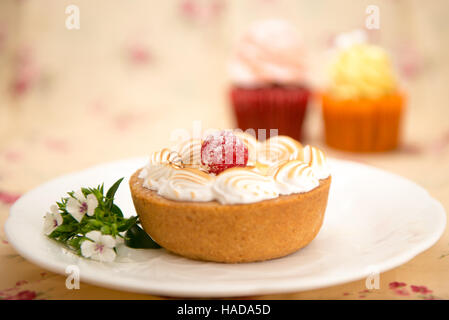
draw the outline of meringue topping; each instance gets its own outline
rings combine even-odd
[[[211,187],[214,181],[213,177],[206,173],[197,169],[191,168],[186,168],[182,170],[178,170],[171,175],[166,182],[159,190],[159,194],[167,198],[175,200],[188,201],[210,201],[214,198]]]
[[[243,168],[231,168],[218,175],[213,187],[213,191],[217,200],[223,204],[236,204],[257,202],[263,200],[275,198],[279,195],[274,181],[268,177],[254,171]]]
[[[139,177],[140,178],[144,179],[143,186],[151,190],[157,190],[171,175],[175,170],[181,168],[182,164],[182,161],[178,153],[170,150],[170,149],[165,148],[161,150],[156,152],[155,152],[150,156],[150,160],[148,165],[140,172]]]
[[[175,166],[180,166],[182,162],[182,160],[178,153],[167,148],[165,148],[161,150],[153,153],[150,158],[150,164],[155,165],[163,164]]]
[[[293,160],[298,159],[302,157],[302,151],[303,147],[299,142],[287,136],[276,136],[270,138],[263,142],[258,152],[258,162],[267,165],[272,165],[280,161]]]
[[[197,168],[201,166],[201,149],[202,141],[199,139],[189,139],[180,143],[175,149],[179,155],[181,159],[184,166]]]
[[[172,151],[166,148],[152,154],[148,165],[141,170],[139,178],[143,179],[143,187],[156,191],[162,196],[172,200],[204,202],[216,200],[222,204],[238,204],[251,203],[274,198],[284,195],[307,192],[319,186],[319,180],[326,179],[330,174],[326,158],[323,152],[317,148],[308,145],[304,147],[297,141],[287,136],[275,136],[260,144],[252,135],[241,132],[234,133],[248,146],[249,160],[246,167],[235,167],[224,171],[217,176],[205,172],[201,162],[201,140],[190,139],[181,143]]]
[[[300,160],[293,160],[291,161],[287,161],[279,162],[274,166],[269,169],[268,174],[272,176],[278,188],[280,194],[287,195],[294,193],[301,193],[310,191],[319,185],[319,181],[314,174],[311,167],[306,163]]]
[[[323,152],[317,148],[307,145],[303,150],[303,161],[307,163],[311,168],[316,178],[321,179],[326,179],[330,174],[330,170],[329,170],[326,158]]]

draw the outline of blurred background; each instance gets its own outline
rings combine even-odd
[[[403,145],[399,150],[385,154],[363,155],[338,152],[324,147],[319,107],[313,105],[306,121],[309,142],[323,147],[329,155],[368,163],[403,175],[423,185],[448,208],[449,204],[449,2],[445,0],[372,0],[368,1],[328,0],[301,1],[295,0],[175,0],[158,1],[137,0],[0,0],[0,191],[1,225],[6,220],[10,204],[23,193],[53,177],[103,162],[129,157],[147,155],[159,148],[169,145],[170,133],[177,128],[191,129],[194,120],[201,120],[203,128],[233,128],[233,120],[227,97],[229,82],[227,64],[237,37],[254,21],[266,18],[285,18],[298,27],[308,50],[313,83],[318,88],[322,87],[326,76],[324,68],[327,54],[337,34],[365,26],[367,5],[377,5],[380,10],[380,30],[367,30],[372,41],[385,47],[391,55],[403,87],[408,94],[408,108],[403,127]],[[77,5],[80,15],[80,29],[66,28],[66,21],[70,14],[65,11],[69,5]]]
[[[222,0],[172,0],[168,1],[70,0],[2,0],[0,4],[0,164],[11,166],[32,158],[28,168],[20,173],[27,176],[37,171],[45,176],[80,168],[102,161],[147,154],[168,144],[170,133],[176,128],[191,128],[193,120],[201,120],[203,127],[228,128],[234,125],[226,95],[229,85],[227,64],[237,37],[254,21],[266,18],[284,18],[295,24],[302,35],[308,52],[312,80],[318,88],[327,76],[323,66],[334,37],[339,33],[365,27],[366,9],[374,1]],[[404,123],[405,148],[425,144],[449,131],[448,52],[449,3],[444,0],[428,3],[412,0],[375,1],[380,10],[380,30],[368,30],[371,40],[385,47],[392,56],[404,87],[409,94],[409,111]],[[316,145],[320,143],[322,131],[318,108],[314,108],[306,121],[308,136]],[[68,29],[65,24],[70,15],[66,10],[70,4],[79,7],[80,29]],[[16,178],[13,187],[18,188]]]

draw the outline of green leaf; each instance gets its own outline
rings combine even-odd
[[[117,205],[113,204],[111,210],[111,212],[120,217],[123,217],[123,214],[121,210]]]
[[[74,237],[68,241],[68,244],[72,247],[76,249],[79,249],[81,247],[81,243],[87,239],[84,237]]]
[[[162,247],[156,243],[145,231],[136,224],[135,224],[129,228],[125,235],[125,244],[129,247],[139,249],[157,249]]]
[[[87,224],[88,224],[94,227],[102,227],[103,225],[103,223],[102,222],[95,219],[89,219],[88,221],[87,219]]]
[[[103,200],[103,192],[98,189],[91,189],[90,192],[95,195],[95,196],[97,199],[100,205]]]
[[[111,234],[111,230],[109,226],[105,225],[103,225],[100,230],[102,234],[108,235]]]
[[[94,219],[90,219],[86,221],[83,221],[82,227],[80,228],[79,233],[84,234],[85,234],[93,230],[101,230],[104,224],[100,221]]]
[[[104,211],[99,205],[94,211],[94,215],[96,219],[102,219],[104,215]]]
[[[91,193],[93,192],[89,189],[87,188],[81,188],[81,190],[84,195],[85,196],[86,196]]]
[[[128,230],[130,228],[137,223],[138,219],[137,215],[132,217],[128,219],[124,219],[118,226],[117,229],[119,232],[123,232]]]
[[[111,199],[113,199],[117,190],[119,187],[124,178],[123,177],[118,180],[111,186],[107,192],[106,197],[106,198]]]
[[[62,232],[73,232],[77,230],[78,230],[79,226],[74,224],[63,224],[59,226],[55,229],[55,231]]]

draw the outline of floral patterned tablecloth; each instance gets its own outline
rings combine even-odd
[[[359,26],[364,19],[366,3],[362,1],[345,5],[340,1],[212,0],[132,1],[96,1],[94,6],[87,0],[59,1],[3,0],[0,4],[0,226],[4,225],[12,204],[25,192],[56,176],[104,162],[144,155],[169,143],[170,133],[179,128],[190,129],[194,121],[200,120],[203,128],[226,128],[232,126],[232,119],[226,102],[226,60],[236,33],[252,20],[273,15],[285,17],[297,22],[299,28],[307,31],[305,38],[312,52],[311,65],[319,69],[322,56],[335,33]],[[443,14],[449,9],[447,1],[433,1],[428,7],[418,1],[385,1],[378,1],[382,20],[381,30],[370,32],[373,38],[392,51],[409,97],[408,111],[404,123],[404,142],[400,150],[386,154],[362,155],[336,152],[323,146],[320,114],[316,105],[312,106],[307,119],[308,142],[322,146],[330,156],[366,163],[407,177],[425,188],[449,210],[449,103],[448,21]],[[445,231],[444,235],[433,247],[401,266],[380,275],[380,289],[366,289],[364,280],[318,290],[244,298],[297,299],[449,299],[449,233]],[[67,290],[64,277],[47,271],[23,259],[8,242],[1,227],[0,232],[0,299],[159,299],[168,298],[117,291],[82,283],[79,290]],[[79,30],[67,30],[65,9],[70,3],[80,8],[81,25]]]

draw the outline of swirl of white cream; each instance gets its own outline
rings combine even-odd
[[[238,204],[251,203],[269,199],[275,198],[279,195],[274,181],[271,177],[267,177],[253,170],[249,170],[245,168],[233,168],[224,171],[218,175],[212,189],[214,193],[216,200],[223,204]]]
[[[255,86],[275,83],[282,84],[300,84],[304,82],[306,77],[305,64],[305,51],[302,40],[293,26],[285,20],[271,19],[254,23],[242,37],[236,47],[235,53],[229,65],[229,72],[232,80],[235,84],[245,86]]]
[[[177,166],[181,166],[182,162],[180,161],[182,160],[179,155],[177,151],[173,151],[167,148],[164,148],[161,150],[153,153],[150,157],[150,165],[168,164],[170,165]]]
[[[155,152],[150,156],[150,160],[148,165],[140,171],[139,178],[143,178],[143,186],[151,190],[157,190],[171,175],[175,170],[180,168],[182,165],[181,159],[177,153],[170,150],[166,148],[162,149],[162,150]]]
[[[312,171],[317,179],[326,179],[330,174],[330,170],[325,156],[323,152],[317,148],[307,145],[303,151],[303,161],[311,167]]]
[[[238,131],[234,131],[234,134],[243,141],[243,143],[247,146],[248,150],[248,160],[247,165],[250,166],[254,166],[256,162],[257,158],[257,151],[259,147],[259,143],[257,139],[252,135],[245,132]]]
[[[181,201],[194,201],[205,202],[213,200],[214,196],[212,192],[212,185],[214,181],[213,177],[197,169],[191,168],[184,168],[173,173],[159,189],[158,193],[163,196],[169,199]]]
[[[182,162],[185,167],[192,167],[196,168],[201,167],[201,149],[202,141],[199,139],[188,139],[183,141],[176,146],[175,149],[178,153],[181,158]]]
[[[280,194],[287,195],[294,193],[300,193],[307,192],[315,188],[319,185],[319,180],[315,177],[311,168],[308,164],[300,160],[293,160],[291,161],[287,161],[281,162],[270,168],[268,174],[272,176],[278,188]]]
[[[301,159],[302,155],[302,151],[303,147],[299,142],[287,136],[276,136],[269,139],[262,143],[259,149],[257,161],[262,164],[270,166],[280,161]]]

